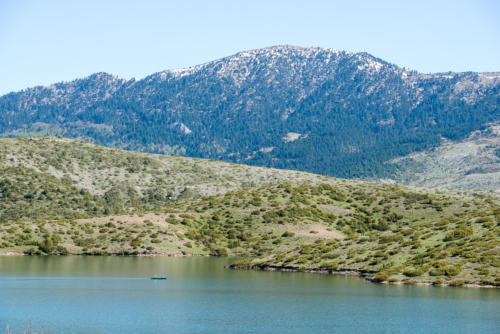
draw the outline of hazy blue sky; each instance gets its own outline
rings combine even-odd
[[[125,78],[140,77],[163,70],[191,66],[232,54],[238,51],[280,44],[326,47],[352,51],[365,51],[398,65],[424,72],[459,71],[500,71],[500,1],[459,1],[381,1],[312,1],[275,1],[269,0],[233,1],[104,1],[49,1],[0,0],[0,94],[37,85],[69,80],[100,71],[108,72]]]

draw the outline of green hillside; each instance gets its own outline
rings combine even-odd
[[[28,254],[159,255],[234,255],[242,257],[233,267],[249,269],[310,271],[369,275],[378,281],[437,284],[498,286],[500,282],[500,199],[487,194],[465,192],[457,193],[424,191],[389,185],[328,178],[306,173],[243,166],[206,160],[154,155],[122,151],[66,139],[0,139],[0,252],[23,252]]]
[[[210,160],[161,155],[148,154],[112,149],[75,140],[54,138],[19,139],[3,137],[0,141],[0,167],[2,171],[0,189],[4,189],[0,211],[0,220],[56,215],[63,217],[76,217],[100,214],[122,213],[134,210],[152,210],[165,207],[174,199],[210,195],[271,184],[291,183],[296,184],[308,183],[313,184],[339,182],[334,179],[303,172],[278,170],[219,162]]]
[[[398,183],[413,186],[435,188],[460,189],[476,189],[496,191],[500,191],[500,125],[492,125],[485,130],[472,132],[466,140],[456,141],[444,140],[442,145],[432,149],[395,159],[389,162],[397,166],[395,173],[390,177]]]

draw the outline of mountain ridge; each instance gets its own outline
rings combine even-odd
[[[366,53],[353,53],[322,48],[307,48],[292,46],[275,46],[266,48],[243,51],[231,56],[183,69],[161,71],[139,80],[126,80],[101,72],[82,79],[45,87],[37,87],[0,97],[0,136],[60,135],[124,149],[208,158],[271,167],[302,170],[341,177],[385,177],[394,172],[394,166],[387,162],[396,157],[439,146],[442,136],[456,141],[498,119],[500,74],[476,72],[424,74],[398,67]],[[299,134],[294,141],[285,141],[289,133]]]
[[[276,51],[292,50],[296,52],[300,50],[309,52],[302,53],[302,57],[309,55],[313,52],[320,53],[331,53],[337,55],[357,56],[366,62],[366,68],[378,69],[383,65],[399,70],[404,77],[415,74],[427,79],[437,77],[446,77],[450,79],[457,76],[464,76],[472,74],[476,74],[488,80],[500,82],[500,71],[475,72],[471,71],[455,72],[449,71],[425,73],[414,70],[408,70],[404,67],[388,62],[367,52],[352,52],[330,48],[318,47],[306,47],[284,44],[286,45],[277,45],[237,52],[235,54],[196,65],[174,69],[168,69],[153,73],[140,79],[135,78],[127,79],[118,76],[104,71],[92,73],[83,77],[68,81],[61,81],[47,85],[37,85],[25,88],[19,91],[13,91],[0,95],[1,98],[7,95],[22,93],[30,90],[41,89],[48,89],[52,90],[63,85],[84,81],[102,80],[104,79],[122,84],[128,83],[132,84],[136,82],[151,79],[162,75],[183,76],[190,75],[211,65],[226,61],[231,61],[245,57],[257,56],[267,52],[277,55]]]
[[[349,51],[323,47],[306,47],[294,45],[283,44],[247,50],[238,52],[232,55],[212,60],[196,65],[172,69],[166,69],[145,76],[139,79],[134,77],[130,79],[123,78],[117,75],[103,71],[92,73],[86,76],[67,81],[60,81],[47,85],[38,85],[27,87],[18,91],[13,91],[0,95],[0,97],[7,95],[14,94],[37,88],[46,88],[88,79],[102,79],[103,76],[113,80],[124,82],[135,82],[140,81],[163,74],[181,75],[182,76],[187,75],[212,64],[244,55],[250,55],[265,51],[282,50],[290,49],[295,50],[315,50],[337,54],[345,54],[351,56],[355,55],[364,56],[381,64],[400,69],[404,73],[416,73],[428,78],[438,76],[455,75],[478,74],[493,80],[500,80],[500,71],[486,71],[482,72],[472,71],[464,71],[456,72],[452,71],[432,72],[422,72],[404,67],[384,60],[364,51],[360,52],[353,52]]]

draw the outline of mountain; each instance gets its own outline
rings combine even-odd
[[[129,150],[209,158],[261,166],[301,170],[341,177],[391,177],[399,166],[389,161],[395,158],[437,147],[445,140],[463,140],[474,131],[483,130],[500,119],[499,106],[500,73],[449,73],[424,74],[401,68],[365,53],[353,53],[329,49],[288,46],[276,46],[243,52],[215,61],[185,69],[163,71],[139,80],[123,80],[105,73],[97,73],[86,78],[44,87],[35,87],[0,97],[0,135],[7,136],[59,135]]]
[[[338,179],[294,171],[270,169],[200,159],[139,153],[107,148],[69,139],[5,139],[0,140],[0,254],[6,254],[169,255],[205,255],[246,257],[233,264],[235,268],[360,274],[371,276],[375,281],[434,284],[500,286],[499,242],[500,206],[499,198],[486,193],[427,191],[377,183]]]

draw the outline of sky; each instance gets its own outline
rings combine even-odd
[[[38,85],[44,85],[84,77],[96,72],[107,72],[123,78],[140,78],[159,71],[192,66],[233,54],[240,51],[282,44],[321,47],[357,52],[364,51],[397,65],[422,72],[471,71],[500,71],[500,0],[450,1],[446,0],[394,1],[356,1],[274,0],[230,1],[207,0],[159,1],[98,0],[74,1],[0,0],[0,95]]]

